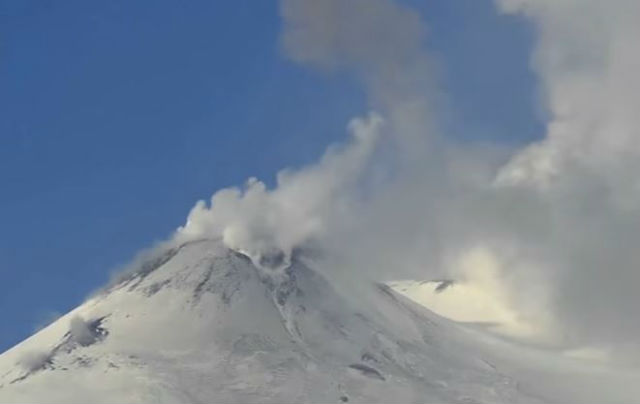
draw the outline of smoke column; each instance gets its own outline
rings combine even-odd
[[[323,250],[330,263],[326,268],[349,280],[425,279],[444,276],[463,277],[470,256],[484,256],[507,301],[524,317],[568,343],[615,347],[633,353],[640,333],[640,317],[633,313],[640,305],[640,279],[640,183],[636,175],[640,170],[640,90],[639,3],[635,0],[496,0],[499,11],[525,16],[536,29],[537,43],[531,60],[549,117],[547,133],[541,141],[510,152],[505,166],[505,148],[498,144],[482,147],[449,139],[438,121],[448,112],[446,91],[438,85],[437,63],[428,54],[426,28],[418,13],[393,0],[280,0],[283,25],[281,44],[285,56],[312,69],[347,72],[364,87],[372,112],[349,123],[350,139],[343,145],[331,146],[320,162],[298,170],[281,171],[274,190],[251,178],[244,187],[219,190],[209,203],[199,202],[190,213],[187,224],[176,233],[175,240],[220,236],[229,247],[246,252],[257,260],[277,252],[288,260],[294,248],[311,244]]]

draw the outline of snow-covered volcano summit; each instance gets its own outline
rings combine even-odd
[[[0,356],[0,402],[169,402],[173,403],[206,402],[533,402],[548,400],[532,385],[507,372],[514,367],[502,366],[500,356],[492,354],[500,340],[478,339],[477,331],[467,329],[440,317],[398,295],[384,285],[372,285],[370,294],[354,298],[341,293],[306,260],[294,255],[291,264],[277,272],[254,264],[247,256],[224,247],[221,241],[199,240],[167,250],[112,287],[99,294],[37,334]]]

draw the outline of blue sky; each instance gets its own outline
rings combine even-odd
[[[169,235],[185,218],[194,201],[208,197],[218,188],[241,183],[251,175],[269,181],[280,168],[310,163],[322,153],[327,144],[344,139],[344,127],[349,118],[368,110],[359,88],[348,77],[310,71],[284,60],[278,46],[279,20],[276,1],[232,0],[111,1],[87,0],[1,0],[0,5],[0,316],[0,352],[26,337],[52,313],[68,311],[106,281],[111,270],[123,264],[139,250]],[[448,133],[464,139],[524,143],[543,132],[534,94],[536,84],[527,64],[533,35],[521,19],[497,15],[490,0],[405,0],[422,12],[430,28],[429,46],[444,68],[443,86],[451,96],[452,118]]]

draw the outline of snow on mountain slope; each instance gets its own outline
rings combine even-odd
[[[396,281],[389,284],[395,291],[424,306],[442,316],[459,322],[476,323],[481,323],[494,332],[520,338],[530,338],[534,337],[541,338],[542,331],[522,319],[517,311],[507,305],[498,292],[481,284],[480,285],[468,282],[458,282],[451,280],[440,280],[436,281]]]
[[[130,275],[7,352],[0,356],[0,402],[120,403],[149,402],[169,403],[230,402],[550,402],[594,396],[582,386],[585,380],[608,382],[600,402],[628,402],[631,393],[622,388],[640,380],[636,375],[621,376],[605,370],[585,370],[578,362],[523,348],[440,317],[396,294],[386,285],[373,285],[369,294],[350,296],[340,293],[306,261],[295,254],[289,267],[277,269],[256,265],[245,255],[225,248],[219,240],[200,240],[167,250]],[[559,381],[558,375],[571,375]]]

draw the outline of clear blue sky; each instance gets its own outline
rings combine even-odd
[[[195,200],[209,197],[219,187],[240,184],[251,175],[270,181],[279,168],[313,162],[328,143],[342,139],[348,118],[367,111],[361,92],[348,78],[307,71],[284,60],[278,49],[279,20],[276,1],[245,0],[0,0],[0,352],[26,337],[53,312],[63,313],[79,304],[87,294],[104,283],[113,268],[125,263],[139,250],[164,237],[182,223]],[[524,143],[543,131],[532,96],[536,84],[528,66],[532,32],[521,20],[497,15],[489,0],[407,0],[423,13],[431,29],[430,46],[445,68],[444,87],[450,92],[455,119],[450,130],[455,136]]]

